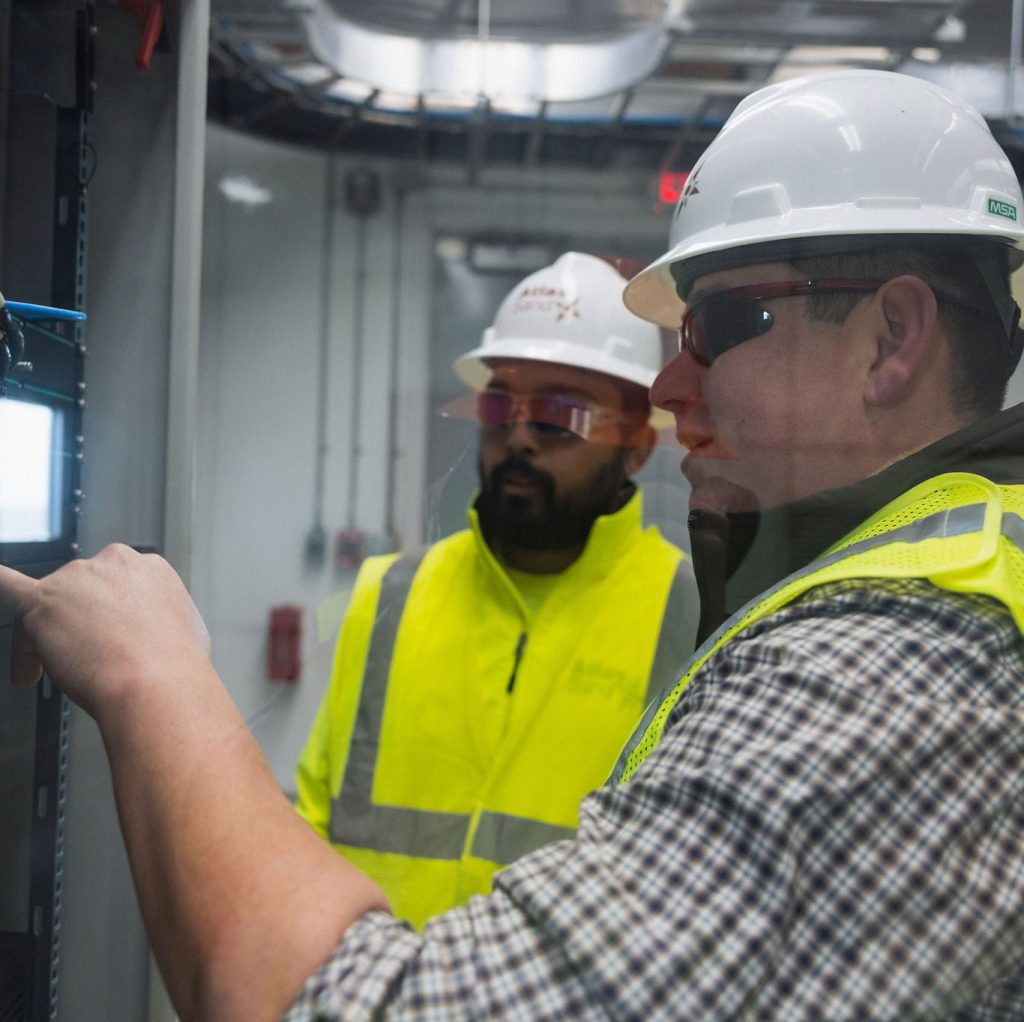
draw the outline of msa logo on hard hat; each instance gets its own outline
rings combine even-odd
[[[1006,218],[1006,219],[1017,221],[1017,210],[1015,206],[1008,202],[992,198],[988,198],[987,209],[988,213]]]

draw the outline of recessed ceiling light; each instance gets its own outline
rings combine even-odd
[[[222,194],[230,201],[238,203],[250,208],[254,208],[270,202],[272,198],[272,192],[267,188],[258,184],[249,177],[244,175],[225,175],[220,179],[218,187]]]

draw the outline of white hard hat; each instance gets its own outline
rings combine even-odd
[[[526,277],[502,300],[492,325],[485,330],[481,345],[459,357],[453,365],[460,379],[474,390],[484,389],[492,373],[486,360],[497,358],[511,358],[565,365],[595,371],[649,388],[663,364],[660,329],[628,312],[622,302],[623,277],[611,264],[596,256],[568,251],[551,265]],[[671,417],[654,409],[650,422],[657,427],[671,422]]]
[[[787,242],[826,253],[825,239],[876,235],[952,237],[958,244],[970,238],[1024,248],[1024,201],[1013,168],[978,111],[938,85],[902,74],[864,69],[825,72],[766,87],[743,99],[691,171],[674,213],[668,252],[630,281],[623,294],[626,305],[639,316],[667,326],[677,326],[684,309],[672,272],[684,280],[729,263],[729,251],[759,244]],[[734,253],[747,264],[777,260]],[[1020,253],[1011,253],[1011,267],[1019,264]]]

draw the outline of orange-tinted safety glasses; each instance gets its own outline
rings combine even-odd
[[[465,395],[443,407],[440,411],[444,417],[474,419],[487,428],[506,428],[523,421],[537,438],[543,440],[586,440],[619,443],[618,430],[614,438],[598,435],[606,426],[623,421],[621,412],[594,403],[579,395],[554,393],[524,394],[490,388],[471,395]]]

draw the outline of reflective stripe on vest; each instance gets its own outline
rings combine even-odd
[[[508,864],[543,845],[557,840],[570,839],[575,836],[575,829],[556,826],[521,817],[485,811],[481,815],[473,841],[472,854],[477,857],[494,862]]]
[[[375,804],[372,800],[372,785],[381,732],[391,658],[406,598],[424,552],[402,555],[391,565],[382,578],[373,630],[368,650],[361,691],[344,774],[339,794],[331,803],[330,836],[333,842],[379,851],[435,859],[460,859],[469,827],[469,815],[421,811],[404,807]]]
[[[816,560],[777,583],[742,607],[702,644],[679,674],[674,685],[663,698],[651,703],[622,751],[609,779],[609,784],[627,781],[659,741],[668,716],[692,677],[708,658],[737,633],[778,608],[769,604],[785,590],[791,590],[779,604],[783,605],[819,583],[815,578],[836,564],[895,543],[915,544],[932,539],[947,539],[984,532],[989,505],[984,503],[971,503],[942,510],[914,520],[905,525],[854,542]],[[1024,518],[1013,512],[1003,512],[1000,517],[998,533],[1024,554]],[[997,489],[986,480],[960,473],[937,477],[961,485],[965,479],[974,479],[992,489]],[[911,492],[925,489],[927,483]]]
[[[339,794],[331,803],[329,830],[331,842],[369,850],[426,859],[457,860],[464,856],[471,815],[378,804],[372,801],[373,782],[382,729],[389,674],[398,630],[412,584],[426,550],[400,556],[383,574],[346,765]],[[547,843],[573,837],[576,830],[528,818],[486,811],[481,811],[469,854],[504,866]],[[686,576],[682,559],[672,580],[647,689],[647,701],[653,698],[673,675],[680,658],[675,654],[679,630],[672,626],[693,611],[685,605]]]

